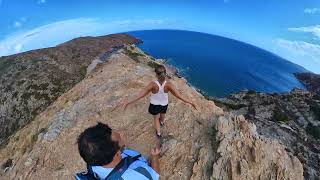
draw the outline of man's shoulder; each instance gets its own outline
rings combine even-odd
[[[134,169],[128,169],[121,177],[122,179],[127,180],[157,180],[159,179],[159,175],[158,174],[151,171],[145,167],[138,167]]]
[[[140,179],[138,178],[145,179],[158,180],[159,178],[159,174],[151,167],[149,165],[146,158],[143,156],[142,155],[139,159],[130,165],[128,170],[123,174],[122,178],[125,179]],[[125,149],[122,154],[122,157],[131,156],[132,157],[139,155],[140,153],[134,150],[130,149]]]
[[[122,156],[124,157],[129,156],[136,156],[140,154],[140,153],[132,149],[128,148],[127,148],[122,152]]]
[[[133,157],[140,155],[141,155],[138,159],[138,160],[132,163],[132,165],[136,165],[134,166],[141,165],[148,165],[147,163],[147,159],[143,156],[139,152],[129,148],[126,148],[122,153],[121,155],[123,159],[124,158],[128,156]]]

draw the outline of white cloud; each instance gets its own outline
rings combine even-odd
[[[23,46],[23,44],[19,44],[19,43],[15,45],[14,49],[16,52],[20,52],[22,50]]]
[[[18,28],[22,26],[22,23],[18,21],[15,21],[14,23],[14,27]]]
[[[143,20],[143,23],[148,24],[163,24],[164,22],[164,20],[158,19],[147,19]]]
[[[166,28],[171,21],[167,19],[162,20],[158,19],[139,19],[129,20],[107,21],[103,21],[98,19],[88,18],[79,18],[77,19],[73,19],[55,22],[29,30],[25,31],[21,31],[10,35],[0,41],[0,56],[3,56],[40,48],[51,47],[71,39],[82,36],[94,36],[120,32],[125,32],[133,30],[156,29],[161,29]]]
[[[80,36],[88,32],[91,32],[95,30],[95,26],[97,25],[93,19],[85,19],[81,18],[77,19],[61,21],[42,26],[36,28],[28,31],[16,33],[11,35],[4,39],[0,41],[0,56],[18,53],[22,51],[51,46],[57,44],[57,42],[62,42],[66,39]],[[16,24],[19,26],[19,23]]]
[[[134,23],[130,20],[118,20],[120,21],[115,21],[116,24],[121,25],[128,25]]]
[[[320,45],[316,44],[314,44],[302,41],[293,41],[282,39],[278,39],[273,42],[277,45],[275,46],[274,52],[287,59],[306,68],[307,69],[316,73],[320,73]]]
[[[42,4],[46,3],[46,0],[38,0],[38,4]]]
[[[320,13],[320,8],[306,8],[305,10],[304,8],[304,13],[309,14],[313,14]]]
[[[313,26],[304,27],[292,28],[288,28],[289,31],[300,32],[311,33],[315,36],[320,39],[320,25],[317,25]]]
[[[13,27],[18,28],[20,28],[23,24],[23,23],[27,21],[27,18],[25,17],[21,17],[17,22],[16,20],[13,24]]]
[[[26,17],[22,17],[19,19],[23,22],[26,22],[27,20],[27,18]]]
[[[160,25],[164,23],[167,19],[166,20],[158,19],[145,19],[141,20],[141,19],[139,20],[125,20],[113,21],[113,23],[120,25],[136,25],[141,24],[156,25]]]

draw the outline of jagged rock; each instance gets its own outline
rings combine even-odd
[[[219,99],[220,105],[223,108],[232,110],[233,114],[244,114],[248,120],[256,124],[259,133],[269,138],[277,139],[286,146],[286,150],[296,155],[303,164],[304,170],[304,175],[305,179],[314,179],[320,176],[320,159],[316,157],[320,152],[320,132],[320,122],[318,117],[320,116],[320,104],[317,100],[317,95],[304,90],[295,89],[291,91],[292,92],[279,94],[275,93],[272,94],[251,92],[246,91],[238,93],[241,95],[232,95],[226,99]],[[298,142],[304,149],[303,153],[301,153],[300,148],[296,148]],[[240,106],[238,105],[245,106],[240,109],[232,109],[233,107]],[[236,99],[233,97],[239,97]]]
[[[218,149],[220,156],[214,164],[213,169],[212,179],[288,179],[303,179],[303,170],[302,165],[297,158],[287,153],[284,146],[279,144],[277,141],[268,139],[259,135],[256,131],[256,126],[246,121],[243,116],[236,116],[225,113],[222,118],[218,118],[215,128],[217,129],[216,140],[220,142]]]

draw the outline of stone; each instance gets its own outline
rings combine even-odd
[[[235,179],[269,179],[269,177],[273,177],[276,179],[295,179],[300,180],[304,179],[303,174],[303,166],[295,157],[288,155],[284,149],[284,147],[275,140],[271,141],[261,136],[257,133],[255,131],[254,125],[248,122],[241,117],[237,117],[233,118],[218,118],[216,123],[219,124],[221,119],[225,122],[227,120],[231,126],[237,127],[238,126],[242,127],[242,137],[240,134],[235,128],[227,133],[222,140],[226,146],[220,143],[218,148],[220,153],[224,155],[219,157],[217,161],[214,162],[213,167],[213,173],[211,179],[224,179],[227,177],[231,177]],[[243,148],[239,148],[239,141],[243,144]],[[278,167],[277,171],[274,171],[274,166]],[[238,165],[239,173],[235,170]],[[239,121],[235,121],[232,119],[242,119]],[[276,173],[281,171],[281,174]],[[232,168],[230,170],[230,163]],[[253,143],[255,147],[252,147]]]

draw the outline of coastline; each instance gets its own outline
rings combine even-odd
[[[300,79],[296,77],[298,76],[295,74],[304,74],[302,73],[292,73],[292,74],[296,79],[298,81],[302,84],[304,85],[305,89],[303,89],[296,87],[292,88],[290,91],[282,92],[264,92],[248,89],[243,89],[233,93],[231,93],[225,96],[221,97],[219,97],[211,95],[204,90],[195,86],[191,83],[188,80],[185,76],[181,74],[181,70],[177,67],[167,62],[169,61],[161,59],[156,59],[156,61],[160,60],[163,61],[167,68],[170,68],[172,72],[173,71],[175,76],[179,78],[184,78],[189,86],[194,89],[208,99],[220,99],[229,98],[227,97],[233,95],[238,94],[244,92],[248,92],[253,91],[256,93],[261,93],[271,95],[276,93],[277,94],[284,94],[289,93],[295,90],[296,89],[304,91],[308,91],[310,92],[308,88],[306,87],[304,82]],[[316,75],[318,74],[310,73]]]

